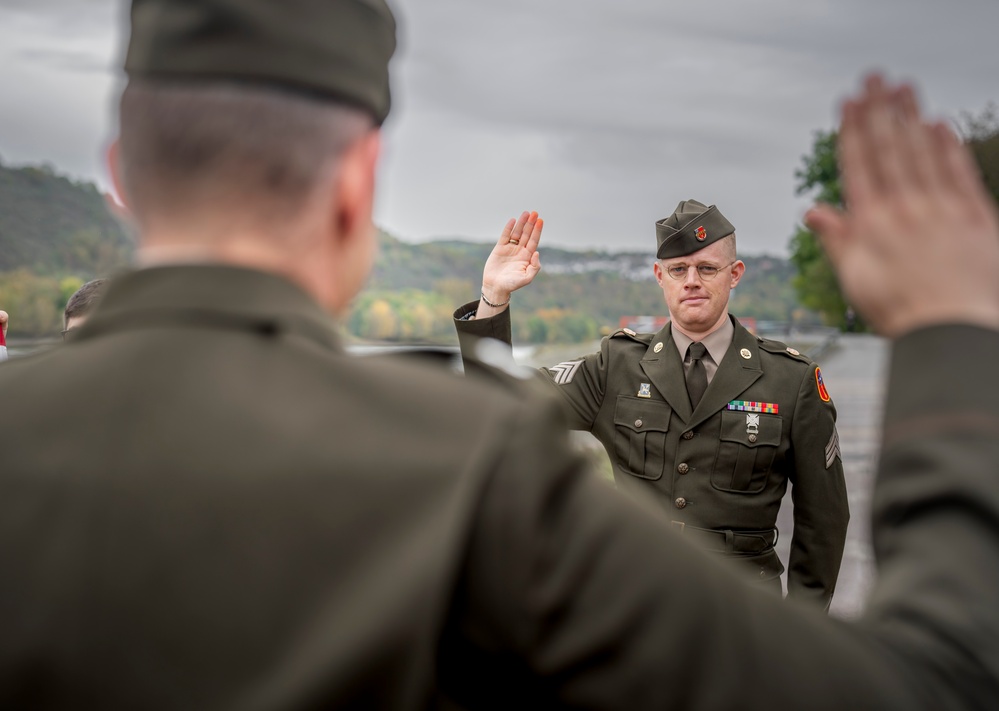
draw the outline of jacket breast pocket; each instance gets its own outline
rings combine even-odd
[[[667,403],[625,396],[618,396],[614,415],[616,464],[626,473],[644,479],[655,480],[661,478],[664,470],[666,439],[672,410]]]
[[[751,494],[760,492],[764,489],[781,441],[782,427],[782,418],[778,415],[725,410],[721,412],[721,427],[717,458],[711,473],[711,482],[713,487],[722,491]]]

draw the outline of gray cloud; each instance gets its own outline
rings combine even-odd
[[[743,250],[782,252],[807,199],[794,196],[794,173],[816,130],[833,126],[838,98],[856,85],[860,72],[877,66],[919,80],[932,107],[947,116],[978,110],[999,96],[995,75],[994,32],[999,23],[997,0],[698,0],[506,0],[496,3],[461,0],[399,0],[400,52],[393,66],[396,110],[388,122],[377,219],[390,230],[409,239],[461,234],[490,240],[507,216],[529,207],[544,210],[548,243],[580,247],[647,248],[653,238],[652,223],[688,197],[717,202],[738,227]],[[120,29],[127,3],[110,0],[0,0],[0,85],[6,104],[0,111],[0,154],[22,161],[43,159],[86,176],[99,176],[98,149],[108,134]]]
[[[400,114],[395,132],[413,142],[417,116],[435,116],[438,123],[471,125],[481,141],[501,146],[510,168],[492,160],[477,187],[498,202],[513,201],[527,183],[537,188],[536,202],[547,202],[569,228],[562,232],[549,220],[551,238],[581,245],[608,244],[606,235],[619,233],[618,246],[639,245],[633,235],[649,233],[646,220],[692,194],[711,194],[727,210],[741,214],[749,249],[782,251],[806,200],[794,196],[793,175],[816,130],[833,126],[837,99],[855,85],[861,71],[878,66],[921,79],[934,107],[948,115],[979,108],[997,95],[991,51],[999,9],[994,0],[883,0],[879,2],[766,0],[751,3],[723,0],[697,2],[508,0],[501,4],[469,3],[463,0],[424,0],[403,6],[405,39],[399,64]],[[470,211],[484,202],[444,175],[430,174],[408,192],[389,177],[393,208],[387,212],[389,225],[410,236],[415,226],[426,224],[413,213],[423,190],[463,197],[448,215],[474,235],[493,231]],[[515,166],[540,145],[549,165],[533,162],[529,180]],[[616,199],[612,215],[595,208],[610,194]]]
[[[46,28],[52,37],[77,38],[86,34],[106,33],[110,28],[118,25],[125,9],[124,4],[115,0],[0,0],[0,15],[29,21],[38,26]]]
[[[46,66],[51,69],[87,73],[95,72],[104,74],[115,70],[108,58],[98,53],[78,50],[40,49],[25,49],[20,51],[16,55],[19,60]]]

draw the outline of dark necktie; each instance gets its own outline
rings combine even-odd
[[[692,409],[696,408],[708,385],[706,369],[702,360],[707,354],[706,348],[702,343],[694,342],[687,348],[691,363],[686,376],[686,385]]]

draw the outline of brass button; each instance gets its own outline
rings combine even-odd
[[[677,468],[677,470],[681,475],[685,474],[689,472],[689,465],[686,463],[680,463]]]
[[[675,500],[675,506],[679,509],[681,509],[685,507],[687,502],[686,502],[685,498],[681,497],[680,497]]]
[[[690,440],[694,437],[694,433],[691,431],[687,431],[682,434],[682,438],[686,440]]]
[[[635,427],[639,428],[643,426],[643,420],[641,419],[636,419],[635,423]]]
[[[751,434],[747,437],[750,443],[755,443],[757,440],[757,435],[755,434]]]

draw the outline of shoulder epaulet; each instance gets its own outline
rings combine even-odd
[[[384,351],[367,354],[367,357],[380,358],[401,358],[412,361],[418,360],[431,364],[438,364],[457,372],[461,371],[461,358],[459,349],[455,347],[435,346],[419,346],[388,349]]]
[[[770,353],[780,354],[806,364],[812,362],[811,358],[794,348],[788,346],[782,342],[757,336],[760,348]]]
[[[472,353],[464,361],[464,369],[467,374],[474,372],[484,373],[494,378],[505,380],[513,379],[518,380],[534,380],[535,369],[517,364],[513,357],[510,346],[495,339],[483,338],[476,342]]]
[[[650,333],[638,333],[629,328],[622,328],[610,334],[609,338],[627,338],[631,340],[648,346],[655,334]]]

